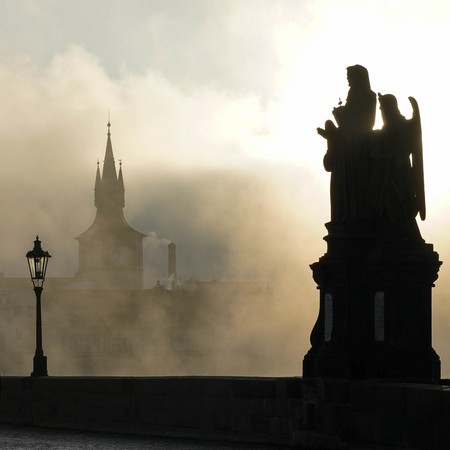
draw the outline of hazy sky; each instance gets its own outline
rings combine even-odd
[[[331,108],[347,96],[346,66],[360,63],[368,68],[373,91],[396,94],[403,113],[410,118],[409,94],[418,100],[422,117],[427,208],[427,222],[419,224],[425,240],[434,244],[444,263],[434,291],[438,354],[449,336],[450,307],[444,295],[450,283],[446,260],[450,261],[450,239],[448,235],[450,176],[446,109],[450,103],[450,65],[446,53],[450,45],[450,8],[448,1],[322,0],[0,0],[0,142],[3,157],[0,167],[2,217],[0,270],[8,276],[26,276],[25,254],[37,233],[52,255],[49,276],[71,276],[77,271],[77,236],[92,223],[95,213],[93,191],[97,159],[102,161],[106,143],[106,125],[110,111],[114,157],[122,160],[126,191],[125,217],[133,227],[149,235],[145,245],[146,285],[166,274],[165,242],[176,241],[181,278],[268,279],[300,286],[299,299],[316,307],[317,296],[308,265],[324,254],[324,223],[329,220],[329,176],[321,166],[326,143],[314,130],[330,117]]]

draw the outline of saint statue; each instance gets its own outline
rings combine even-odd
[[[327,140],[327,150],[323,161],[325,169],[331,173],[330,191],[331,211],[331,224],[344,225],[343,230],[363,230],[366,225],[384,240],[398,241],[409,240],[423,242],[415,218],[418,212],[423,221],[425,217],[425,204],[420,113],[417,102],[413,97],[409,97],[413,112],[412,118],[408,120],[400,113],[395,95],[378,95],[383,123],[382,130],[374,130],[377,97],[371,88],[367,69],[359,65],[347,67],[347,75],[349,90],[345,105],[341,105],[332,111],[336,124],[331,120],[327,120],[324,128],[317,128],[317,133]]]
[[[325,169],[331,173],[330,197],[331,203],[331,223],[345,223],[370,219],[373,215],[373,211],[370,205],[370,133],[375,123],[376,103],[376,94],[371,90],[368,72],[363,66],[355,65],[347,68],[347,75],[349,90],[345,105],[334,108],[332,112],[338,126],[328,119],[324,128],[317,128],[318,133],[327,140],[328,148],[323,160]]]

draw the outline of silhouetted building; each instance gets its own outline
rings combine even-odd
[[[79,244],[79,270],[76,276],[80,283],[80,287],[99,289],[143,289],[143,246],[142,241],[145,235],[130,227],[126,221],[123,212],[125,204],[124,191],[124,184],[121,164],[117,175],[111,141],[110,125],[108,121],[107,142],[102,174],[98,162],[95,184],[95,204],[97,211],[93,224],[83,233],[76,238]]]
[[[48,360],[48,370],[51,375],[117,375],[236,374],[256,375],[273,369],[273,354],[267,350],[272,335],[269,328],[277,322],[260,319],[264,325],[264,340],[261,336],[242,340],[237,337],[236,326],[251,310],[270,311],[266,306],[272,302],[272,293],[259,282],[180,280],[177,275],[176,246],[173,242],[168,244],[167,278],[151,288],[143,288],[143,234],[128,226],[123,213],[125,191],[121,164],[117,175],[111,141],[110,124],[108,123],[106,150],[102,173],[98,163],[95,184],[95,196],[96,216],[91,226],[77,238],[79,245],[79,271],[74,277],[46,278],[42,305],[44,346]],[[34,347],[35,298],[29,276],[12,278],[0,275],[0,372],[11,375],[29,373]],[[27,270],[24,257],[24,276]]]

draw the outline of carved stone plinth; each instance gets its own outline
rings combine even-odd
[[[320,291],[320,308],[318,318],[311,334],[311,348],[304,358],[303,377],[359,378],[386,379],[431,382],[440,379],[440,359],[432,347],[431,336],[431,291],[438,274],[441,263],[432,245],[421,242],[377,242],[375,235],[369,228],[360,227],[361,233],[346,235],[329,226],[328,251],[319,261],[311,265],[313,276]]]

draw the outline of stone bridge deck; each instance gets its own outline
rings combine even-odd
[[[415,449],[440,450],[450,448],[450,386],[422,384],[288,378],[190,377],[123,378],[119,377],[3,377],[0,401],[0,422],[31,425],[42,427],[220,440],[273,444],[312,449]]]

